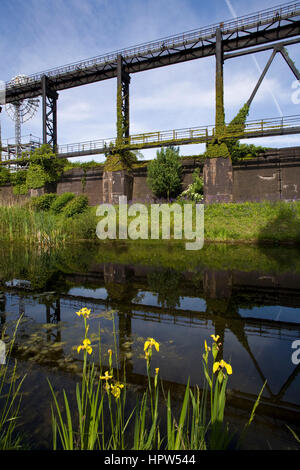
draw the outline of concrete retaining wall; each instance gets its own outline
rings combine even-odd
[[[232,192],[232,202],[259,201],[300,200],[300,147],[275,149],[267,153],[262,157],[245,161],[233,165]],[[77,195],[84,194],[88,196],[90,206],[104,202],[103,183],[103,170],[100,166],[84,171],[80,168],[75,168],[64,173],[57,185],[56,193],[72,192]],[[147,161],[145,165],[134,169],[132,187],[132,201],[150,201],[154,199],[151,189],[147,186]],[[182,191],[192,182],[192,175],[197,166],[203,172],[203,162],[190,158],[182,159]],[[25,201],[31,196],[14,196],[11,186],[2,186],[0,190],[0,204],[6,205]]]

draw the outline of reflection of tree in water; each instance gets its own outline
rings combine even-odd
[[[170,309],[180,307],[180,299],[179,288],[181,283],[183,279],[182,273],[170,268],[168,268],[149,273],[147,277],[149,290],[158,294],[157,301],[162,306]]]
[[[135,287],[130,283],[121,283],[109,282],[105,284],[105,285],[107,292],[109,301],[119,303],[123,303],[127,304],[132,302],[132,300],[136,297],[138,293],[138,289]]]
[[[0,334],[1,332],[1,328],[2,326],[5,322],[6,314],[5,316],[6,306],[6,299],[5,294],[0,292]]]
[[[88,272],[91,264],[94,260],[96,250],[93,246],[77,245],[70,247],[52,248],[41,250],[40,247],[33,247],[13,245],[8,247],[0,246],[0,278],[2,283],[15,279],[20,279],[30,281],[31,287],[35,290],[47,289],[56,290],[61,290],[65,285],[64,274],[76,272]]]

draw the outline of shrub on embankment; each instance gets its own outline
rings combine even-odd
[[[81,195],[77,196],[73,193],[65,193],[61,195],[53,194],[54,193],[43,194],[43,195],[31,198],[29,205],[34,211],[49,211],[57,215],[62,214],[68,217],[73,217],[84,212],[88,206],[88,200],[87,196]]]

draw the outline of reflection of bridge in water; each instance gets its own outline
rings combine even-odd
[[[93,312],[114,310],[117,316],[119,331],[119,351],[120,365],[131,350],[129,344],[132,337],[132,323],[135,319],[156,323],[177,325],[187,328],[214,329],[223,345],[226,330],[231,332],[248,355],[262,383],[266,382],[266,377],[259,362],[249,344],[249,336],[256,336],[267,338],[274,338],[291,343],[296,337],[300,338],[300,323],[277,319],[261,318],[249,315],[244,318],[239,310],[245,307],[245,298],[250,306],[259,306],[278,305],[296,308],[300,308],[300,299],[299,280],[294,273],[291,280],[288,275],[263,276],[259,273],[238,273],[204,270],[201,281],[194,285],[188,280],[189,272],[180,279],[177,288],[177,295],[181,297],[200,298],[205,299],[205,308],[199,309],[182,308],[176,301],[170,306],[162,305],[167,298],[161,298],[161,305],[139,301],[137,294],[142,292],[155,293],[149,284],[155,270],[146,268],[138,269],[121,265],[109,264],[100,266],[87,274],[69,274],[65,276],[74,284],[84,286],[96,285],[101,290],[102,298],[94,298],[82,288],[81,294],[63,293],[50,293],[53,301],[46,303],[46,323],[58,323],[58,328],[62,310],[75,311],[84,306],[91,308]],[[300,403],[292,403],[283,399],[286,393],[294,383],[300,371],[299,364],[292,371],[275,394],[267,383],[259,411],[261,414],[293,421],[300,421]],[[257,395],[238,390],[232,390],[229,397],[229,402],[243,409],[249,409],[256,399]],[[8,286],[6,288],[6,295],[19,296],[20,313],[25,312],[24,299],[33,296],[28,287]],[[126,376],[129,384],[143,385],[147,382],[145,375],[134,373],[132,360],[126,358]],[[184,392],[184,384],[163,381],[176,395]],[[48,341],[61,341],[61,337],[56,338],[52,330]],[[43,304],[43,294],[39,299],[39,303]],[[172,277],[172,270],[166,274]],[[222,356],[222,346],[218,355]]]

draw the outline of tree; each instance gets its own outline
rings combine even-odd
[[[36,189],[44,187],[48,183],[53,183],[58,181],[62,173],[67,160],[65,159],[58,158],[49,145],[44,144],[32,151],[23,153],[23,162],[29,164],[28,169],[26,170],[16,172],[11,179],[14,189],[14,194],[26,194],[29,189]]]
[[[167,147],[157,151],[157,157],[148,164],[147,177],[147,183],[157,197],[167,198],[168,200],[172,197],[176,197],[180,193],[181,187],[181,163],[179,153],[179,148],[171,147]]]

